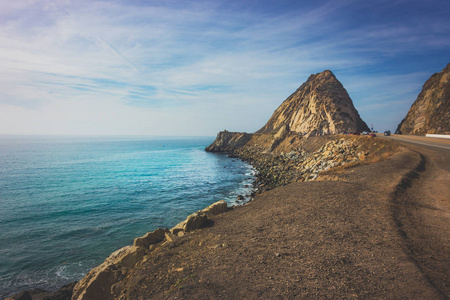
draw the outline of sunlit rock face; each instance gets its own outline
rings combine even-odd
[[[450,63],[440,73],[436,73],[429,78],[425,83],[421,92],[405,117],[398,126],[397,131],[400,131],[404,134],[417,134],[421,135],[429,133],[432,134],[450,134]]]
[[[276,133],[283,130],[300,133],[320,133],[329,134],[352,131],[369,131],[367,124],[360,117],[343,85],[339,82],[331,71],[327,70],[320,73],[311,75],[305,83],[304,83],[276,109],[272,116],[263,128],[261,128],[257,133]]]

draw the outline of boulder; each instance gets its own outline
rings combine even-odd
[[[82,279],[76,284],[73,290],[72,300],[87,300],[89,299],[104,300],[114,299],[112,292],[111,287],[123,278],[129,268],[133,267],[137,262],[141,261],[145,254],[145,250],[141,247],[133,246],[126,246],[114,252],[100,265],[94,268]]]
[[[223,200],[221,200],[219,201],[214,203],[201,211],[203,213],[208,217],[213,217],[211,216],[217,215],[223,213],[227,211],[227,202]]]
[[[207,219],[207,215],[201,211],[188,215],[187,219],[182,222],[178,224],[170,230],[171,233],[177,235],[179,231],[189,232],[200,228],[205,222]]]
[[[151,232],[150,232],[141,237],[136,238],[134,241],[134,245],[138,247],[141,247],[147,249],[151,246],[150,245],[156,244],[164,240],[165,236],[165,233],[168,232],[168,229],[163,229],[159,228]]]

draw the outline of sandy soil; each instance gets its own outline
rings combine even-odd
[[[249,204],[218,216],[209,222],[208,226],[159,247],[151,253],[145,261],[137,265],[116,288],[123,290],[123,299],[299,299],[349,299],[356,298],[411,299],[448,299],[450,282],[448,274],[450,253],[448,243],[450,229],[449,208],[448,171],[438,168],[430,153],[420,153],[410,150],[395,155],[392,159],[351,169],[337,175],[337,181],[295,183],[260,194]]]

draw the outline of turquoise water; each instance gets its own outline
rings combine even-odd
[[[234,204],[236,196],[248,194],[253,179],[251,167],[239,160],[205,152],[203,148],[212,142],[213,138],[172,139],[168,138],[140,138],[0,137],[0,298],[23,289],[35,288],[56,289],[65,284],[79,279],[93,267],[101,263],[111,253],[119,248],[132,243],[134,238],[160,227],[170,227],[185,219],[186,215],[222,199]]]

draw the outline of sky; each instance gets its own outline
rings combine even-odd
[[[221,130],[253,132],[262,127],[280,104],[313,74],[329,69],[345,87],[364,121],[378,131],[395,130],[420,92],[424,83],[433,73],[440,72],[450,61],[450,0],[407,1],[399,0],[265,1],[252,0],[226,1],[171,1],[21,0],[0,0],[0,134],[25,135],[139,135],[214,136]]]

